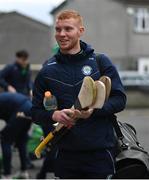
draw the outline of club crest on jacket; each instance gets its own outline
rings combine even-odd
[[[82,72],[84,75],[91,75],[92,69],[93,68],[87,65],[85,65],[84,67],[83,65]]]

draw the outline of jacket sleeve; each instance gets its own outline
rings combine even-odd
[[[124,87],[123,86],[120,78],[115,66],[114,66],[110,60],[106,55],[102,54],[101,57],[101,67],[100,67],[102,71],[101,75],[105,75],[111,78],[111,84],[112,82],[111,91],[109,98],[105,103],[102,109],[96,109],[93,114],[93,116],[105,116],[117,113],[121,111],[125,108],[126,102],[126,96],[124,91]]]
[[[52,121],[52,117],[54,110],[50,110],[50,111],[45,110],[43,104],[44,93],[47,89],[48,90],[46,86],[46,83],[44,78],[43,73],[44,72],[40,71],[35,80],[34,86],[33,88],[33,92],[32,109],[32,116],[33,122],[34,122],[41,125],[41,126],[47,124],[47,125],[55,123],[55,121]]]
[[[5,80],[8,79],[11,74],[13,66],[11,65],[7,65],[5,68],[0,71],[0,86],[5,89],[6,92],[8,88],[8,84],[9,86],[8,82]]]

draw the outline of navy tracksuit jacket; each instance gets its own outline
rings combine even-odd
[[[107,176],[115,173],[114,160],[114,149],[116,140],[114,134],[111,120],[112,120],[114,114],[123,110],[126,103],[126,97],[124,91],[124,89],[116,69],[107,56],[103,54],[100,57],[100,67],[97,67],[96,56],[93,49],[85,43],[81,41],[81,52],[75,55],[63,54],[59,52],[45,64],[43,68],[39,73],[35,81],[35,84],[33,92],[33,102],[32,113],[33,119],[36,123],[47,125],[54,123],[52,119],[53,110],[49,111],[45,111],[43,104],[44,91],[50,90],[53,95],[56,96],[58,104],[58,109],[71,108],[77,97],[81,87],[84,76],[91,76],[94,80],[98,80],[103,75],[109,76],[112,81],[112,87],[109,99],[104,105],[102,109],[95,110],[89,119],[80,119],[59,142],[58,147],[59,150],[56,157],[55,164],[55,176],[65,179],[75,179],[80,178],[87,179],[100,178],[105,179]]]
[[[101,64],[100,68],[97,67],[96,58],[94,51],[90,46],[85,43],[81,41],[81,47],[82,51],[80,53],[73,55],[65,55],[59,52],[45,65],[39,73],[35,81],[33,93],[33,102],[32,113],[33,119],[36,123],[41,124],[45,124],[54,123],[52,120],[52,115],[54,110],[49,111],[45,111],[43,104],[44,91],[50,90],[53,95],[56,96],[58,103],[58,109],[71,108],[75,101],[77,97],[82,84],[83,78],[86,76],[91,76],[94,80],[98,80],[102,75],[110,76],[112,83],[112,87],[109,99],[104,105],[102,109],[95,110],[91,116],[91,117],[85,120],[81,119],[77,121],[76,125],[70,129],[68,133],[62,138],[58,145],[60,151],[71,152],[89,152],[101,150],[106,149],[110,149],[115,147],[116,140],[114,135],[113,128],[111,120],[114,114],[120,112],[125,108],[126,100],[124,89],[116,69],[107,56],[103,54],[100,55]],[[102,73],[98,70],[102,68]],[[66,176],[61,176],[64,178]]]

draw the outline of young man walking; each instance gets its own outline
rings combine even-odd
[[[80,40],[85,30],[83,23],[83,19],[78,12],[71,10],[66,10],[59,13],[56,18],[55,27],[55,37],[59,47],[58,53],[54,55],[39,73],[35,81],[33,96],[33,101],[32,116],[36,123],[45,124],[59,122],[69,127],[72,126],[69,131],[61,140],[58,144],[58,150],[55,162],[55,176],[62,178],[78,178],[82,179],[105,178],[115,173],[115,169],[114,165],[115,159],[115,151],[116,139],[113,131],[112,120],[114,114],[120,112],[125,108],[126,100],[124,89],[116,69],[108,57],[104,54],[100,55],[101,65],[100,69],[96,62],[96,55],[93,48],[86,43]],[[94,80],[98,80],[103,74],[110,77],[112,81],[112,87],[109,99],[105,103],[102,109],[91,111],[80,111],[80,118],[74,126],[74,119],[68,115],[75,112],[71,108],[77,98],[84,76],[91,76]],[[50,90],[53,95],[57,98],[58,106],[57,110],[46,111],[43,106],[43,99],[45,90]]]

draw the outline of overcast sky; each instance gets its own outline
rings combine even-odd
[[[40,21],[49,25],[52,23],[52,19],[49,14],[50,10],[58,5],[65,0],[0,0],[0,12],[3,11],[1,12],[17,11],[35,19]]]

